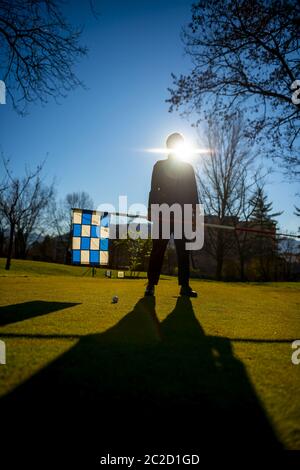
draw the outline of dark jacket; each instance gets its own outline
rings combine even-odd
[[[169,159],[157,161],[153,169],[151,184],[151,190],[149,194],[149,202],[148,207],[150,211],[151,204],[161,204],[166,203],[170,205],[174,203],[178,203],[183,206],[185,204],[191,204],[195,205],[199,203],[198,194],[194,170],[192,166],[189,163],[180,161],[173,161],[169,158]]]

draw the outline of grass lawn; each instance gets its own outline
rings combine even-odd
[[[242,432],[254,436],[253,446],[263,437],[266,443],[277,443],[288,449],[300,449],[300,367],[291,363],[292,341],[300,338],[300,285],[296,283],[228,283],[192,280],[191,285],[199,292],[199,298],[190,300],[178,298],[177,280],[165,276],[158,286],[155,300],[143,298],[146,279],[106,279],[101,269],[95,278],[84,276],[85,269],[45,263],[17,261],[13,260],[10,273],[4,272],[4,260],[0,260],[0,339],[6,342],[7,365],[0,365],[0,402],[9,407],[20,403],[35,403],[43,396],[51,396],[53,402],[63,404],[76,399],[76,404],[86,402],[102,409],[103,417],[107,418],[105,409],[112,406],[119,417],[129,408],[150,421],[155,413],[164,418],[158,427],[160,435],[173,432],[175,420],[190,439],[195,438],[186,430],[190,419],[205,423],[206,434],[199,434],[198,439],[210,439],[214,426],[222,432],[226,442],[226,423],[231,422],[235,441]],[[111,303],[112,295],[118,295],[120,301],[116,304]]]

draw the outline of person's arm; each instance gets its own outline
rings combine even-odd
[[[149,193],[148,206],[148,220],[151,220],[151,204],[152,204],[156,203],[155,196],[157,190],[158,182],[158,177],[157,164],[155,164],[153,168],[151,182],[151,188]]]
[[[190,175],[190,201],[193,206],[192,219],[192,226],[194,231],[196,227],[196,216],[197,204],[199,204],[199,200],[197,184],[195,174],[194,168],[191,166]]]
[[[199,204],[198,190],[196,180],[194,169],[191,165],[190,176],[190,198],[192,205],[193,203],[193,208],[197,209],[196,208],[196,204]]]

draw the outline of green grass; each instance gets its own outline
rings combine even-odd
[[[13,260],[10,270],[6,272],[5,267],[6,261],[4,258],[0,258],[0,277],[24,277],[61,276],[84,277],[93,277],[92,268],[81,266],[74,266],[54,263],[35,261]],[[95,277],[100,278],[105,278],[106,268],[95,268]],[[136,277],[143,279],[147,278],[145,272],[139,272]],[[112,270],[112,278],[117,278],[117,274],[118,270]],[[125,271],[125,277],[132,279],[129,271]],[[171,277],[163,275],[164,280]]]
[[[88,268],[79,266],[72,266],[60,264],[36,261],[12,260],[12,264],[9,272],[4,269],[6,260],[4,258],[0,258],[0,277],[11,277],[20,276],[24,277],[43,276],[91,276],[91,270],[88,270]],[[99,277],[104,277],[105,269],[99,268],[96,274]]]
[[[173,278],[164,278],[157,288],[155,305],[148,299],[142,299],[146,280],[104,279],[103,270],[99,270],[95,278],[83,276],[84,268],[36,262],[13,261],[11,271],[6,273],[1,259],[0,268],[0,339],[5,341],[7,350],[7,365],[0,365],[0,397],[15,400],[30,393],[31,398],[45,388],[48,380],[61,380],[61,393],[76,385],[81,388],[81,393],[94,401],[99,397],[114,397],[114,403],[120,399],[120,394],[128,400],[145,400],[154,404],[173,403],[179,410],[181,405],[199,409],[200,403],[233,415],[233,420],[238,415],[236,403],[250,420],[247,410],[255,410],[250,416],[264,415],[278,440],[288,449],[300,449],[300,367],[291,363],[291,341],[300,338],[300,285],[296,283],[243,284],[193,280],[191,284],[199,293],[199,297],[191,301],[179,300],[177,281]],[[120,296],[117,304],[110,303],[113,295]],[[104,378],[100,387],[98,377]]]

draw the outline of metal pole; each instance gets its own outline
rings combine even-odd
[[[278,237],[278,236],[285,237],[300,239],[300,235],[287,234],[283,233],[278,233],[268,230],[261,230],[249,228],[237,227],[225,225],[216,224],[204,223],[204,226],[207,227],[226,230],[237,231],[250,232],[260,234],[270,235]],[[114,213],[112,212],[108,214],[125,217],[132,218],[141,218],[147,220],[148,220],[148,217],[143,215],[135,214],[118,213],[118,212]]]

